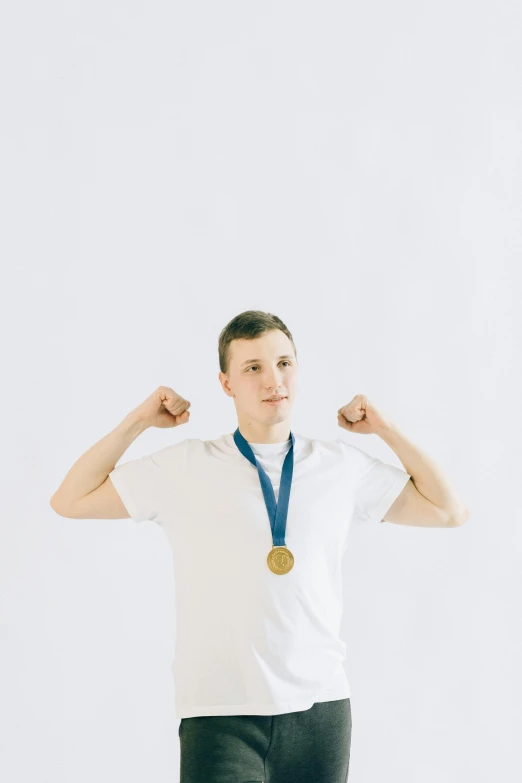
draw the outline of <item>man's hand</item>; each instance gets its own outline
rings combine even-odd
[[[377,434],[381,431],[389,429],[393,427],[393,422],[378,411],[369,401],[365,395],[358,394],[347,404],[342,407],[338,410],[338,425],[351,432],[362,434]]]
[[[173,390],[172,388],[165,386],[161,386],[135,409],[129,415],[149,427],[170,428],[185,424],[189,421],[190,415],[189,410],[191,403]]]

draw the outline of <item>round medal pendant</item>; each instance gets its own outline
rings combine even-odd
[[[268,566],[273,573],[278,574],[286,574],[291,570],[294,564],[294,558],[290,550],[285,546],[275,546],[269,553],[267,559]]]

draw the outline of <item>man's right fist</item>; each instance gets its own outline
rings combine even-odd
[[[189,410],[191,403],[175,392],[171,387],[161,386],[131,413],[149,426],[164,428],[175,427],[179,425],[184,424],[189,420],[190,414]]]

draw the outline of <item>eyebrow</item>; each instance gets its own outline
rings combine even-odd
[[[250,363],[257,362],[259,362],[263,361],[259,359],[252,359],[246,361],[241,364],[241,368],[242,367]],[[276,358],[280,359],[293,359],[293,356],[289,355],[283,355]]]

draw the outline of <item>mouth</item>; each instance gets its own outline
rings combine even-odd
[[[287,398],[286,396],[275,399],[267,399],[263,401],[271,405],[276,406],[281,405]]]

